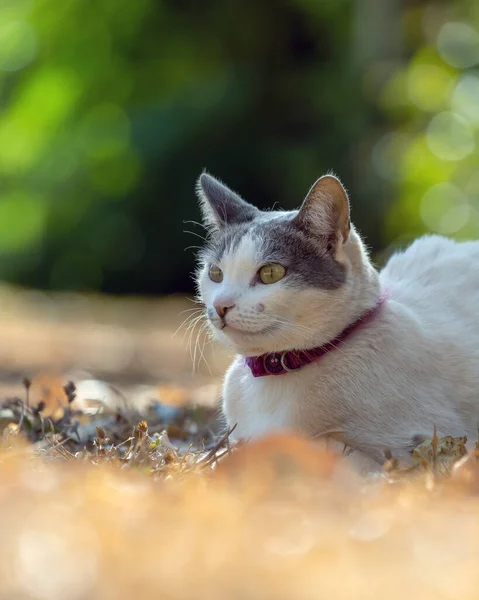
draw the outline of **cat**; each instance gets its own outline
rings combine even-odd
[[[382,464],[388,451],[397,459],[408,461],[414,447],[432,435],[435,426],[439,435],[468,436],[469,440],[477,439],[479,407],[479,242],[458,242],[436,235],[422,236],[404,251],[394,254],[380,273],[372,265],[366,246],[350,220],[349,195],[337,177],[328,173],[315,182],[298,210],[260,211],[205,171],[198,180],[197,190],[204,223],[209,232],[206,245],[200,252],[196,282],[214,338],[237,353],[224,379],[222,407],[226,421],[236,439],[252,439],[277,431],[294,431],[318,439],[331,439],[359,454],[359,462],[369,466]]]

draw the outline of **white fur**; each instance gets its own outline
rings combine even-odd
[[[316,437],[328,436],[355,449],[369,459],[382,463],[387,448],[398,458],[407,458],[417,436],[431,437],[435,424],[439,435],[467,436],[475,440],[479,418],[479,242],[458,243],[440,236],[427,236],[418,240],[404,252],[393,256],[379,276],[372,266],[359,237],[353,228],[348,242],[338,250],[337,257],[347,268],[347,282],[336,291],[324,291],[316,289],[292,290],[278,283],[266,286],[250,286],[251,278],[260,266],[252,238],[247,236],[236,251],[225,256],[221,267],[226,275],[221,285],[209,281],[205,269],[200,279],[201,296],[208,307],[219,293],[234,294],[236,305],[227,316],[227,321],[245,332],[216,331],[218,337],[236,348],[239,353],[225,376],[223,409],[229,426],[236,424],[235,436],[242,438],[252,438],[281,429],[291,429]],[[365,310],[375,304],[382,290],[387,290],[390,297],[375,320],[352,335],[346,343],[317,362],[285,375],[254,378],[244,362],[244,356],[285,349],[315,347],[331,339]],[[253,334],[278,320],[285,324],[276,332],[265,336]],[[263,313],[255,309],[259,302],[265,306]]]

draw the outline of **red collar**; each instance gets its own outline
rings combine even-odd
[[[325,345],[308,350],[297,350],[267,353],[256,357],[246,357],[245,360],[255,378],[270,375],[281,375],[291,371],[297,370],[306,365],[318,360],[327,353],[340,345],[354,332],[361,327],[372,321],[377,315],[381,309],[387,297],[387,294],[382,294],[378,300],[376,306],[366,312],[357,320],[344,329],[338,336]]]

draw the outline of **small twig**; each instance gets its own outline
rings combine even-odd
[[[55,450],[56,450],[62,447],[69,441],[74,441],[72,437],[66,436],[66,438],[60,442],[49,448],[49,452]],[[67,453],[71,455],[69,456],[72,456],[70,452]],[[63,450],[66,450],[64,447]]]
[[[229,438],[230,434],[236,429],[237,425],[236,424],[224,434],[217,443],[208,453],[208,454],[196,463],[198,465],[207,465],[211,459],[215,456],[218,451],[225,443]]]
[[[55,427],[53,422],[51,418],[49,416],[47,419],[48,423],[49,421],[50,428],[50,432],[53,433],[55,432]]]
[[[222,453],[217,453],[206,463],[208,466],[212,466],[222,458],[231,452],[231,445],[230,447],[226,447],[224,448]]]
[[[187,455],[189,454],[192,447],[193,447],[193,443],[190,443],[182,457],[181,456],[180,466],[182,466],[187,463],[186,462]]]
[[[134,439],[133,437],[129,437],[129,438],[115,446],[114,447],[115,452],[117,449],[126,444]]]
[[[19,404],[20,402],[21,409],[21,413],[18,425],[19,429],[22,429],[25,416],[25,406],[24,402],[20,399],[18,399]]]
[[[29,407],[30,405],[30,388],[32,383],[30,379],[26,377],[23,380],[23,384],[26,390],[26,406]]]

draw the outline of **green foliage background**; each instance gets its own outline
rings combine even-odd
[[[478,148],[479,108],[479,3],[472,0],[437,2],[386,0],[226,0],[61,0],[0,0],[0,278],[30,286],[60,289],[93,289],[117,293],[166,293],[189,290],[195,249],[183,250],[201,241],[185,229],[201,234],[201,228],[182,221],[199,220],[194,193],[195,180],[204,167],[262,208],[276,203],[285,208],[297,206],[316,177],[331,169],[343,179],[351,194],[354,219],[380,261],[392,249],[422,232],[431,231],[459,237],[477,237],[479,194]]]

